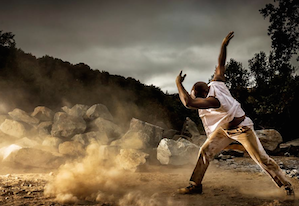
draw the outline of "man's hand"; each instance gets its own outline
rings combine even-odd
[[[176,79],[176,83],[182,83],[184,80],[186,76],[186,75],[185,73],[182,77],[182,71],[180,71],[180,72]]]
[[[234,32],[233,31],[229,33],[224,39],[222,43],[223,45],[227,46],[228,45],[230,40],[234,37]]]

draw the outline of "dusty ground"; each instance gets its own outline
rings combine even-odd
[[[290,199],[286,199],[283,190],[276,187],[270,178],[256,167],[254,162],[249,158],[237,158],[227,161],[213,161],[210,166],[203,181],[203,186],[204,192],[200,195],[182,195],[176,194],[176,189],[188,185],[188,180],[193,169],[192,165],[181,167],[159,166],[148,165],[141,168],[137,174],[127,176],[128,187],[123,189],[128,190],[126,202],[121,205],[136,205],[140,206],[155,205],[168,205],[189,206],[193,205],[222,206],[280,206],[299,205],[299,198]],[[10,171],[8,175],[2,166],[0,178],[0,205],[15,205],[19,206],[44,205],[58,206],[63,205],[97,205],[106,206],[117,205],[120,203],[114,202],[99,202],[84,200],[74,203],[64,204],[56,201],[54,197],[44,197],[44,187],[53,176],[50,170],[42,173],[36,170],[18,170]],[[278,162],[284,162],[285,165],[299,163],[299,159],[292,157],[273,157]],[[295,189],[295,193],[299,194],[299,180],[290,178]],[[54,175],[56,171],[52,171]]]

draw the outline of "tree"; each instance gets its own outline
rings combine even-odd
[[[274,2],[278,1],[278,6],[276,7],[272,4],[268,4],[263,8],[260,11],[264,18],[269,17],[270,25],[268,29],[268,34],[272,40],[272,47],[274,50],[275,58],[283,62],[289,62],[293,55],[297,55],[299,48],[299,0],[274,0]],[[299,56],[297,56],[297,61],[299,61]]]
[[[0,46],[2,47],[15,48],[15,44],[16,45],[15,43],[14,36],[11,32],[4,32],[3,34],[1,29],[0,31]]]
[[[228,87],[228,88],[233,90],[247,88],[249,85],[249,74],[247,70],[242,67],[242,63],[238,62],[233,59],[230,59],[230,62],[226,65],[226,69],[225,73],[226,83]]]

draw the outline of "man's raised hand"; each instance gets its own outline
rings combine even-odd
[[[177,75],[176,82],[178,83],[182,83],[184,80],[186,76],[186,75],[185,73],[182,77],[182,72],[181,70],[178,76]]]
[[[222,44],[227,46],[228,45],[230,40],[234,37],[234,32],[233,31],[229,33],[224,39]]]

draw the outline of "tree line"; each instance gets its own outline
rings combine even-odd
[[[90,105],[98,103],[105,104],[115,117],[118,124],[127,126],[132,117],[138,118],[160,126],[180,130],[187,116],[196,122],[203,132],[201,124],[196,112],[185,108],[181,104],[177,94],[164,94],[160,88],[150,85],[145,85],[137,80],[116,75],[112,75],[105,71],[93,70],[85,63],[73,64],[46,55],[39,58],[18,49],[12,33],[0,31],[0,113],[9,111],[17,107],[29,112],[38,105],[44,105],[54,110],[58,110],[63,106],[72,106],[76,104],[83,104]],[[297,138],[296,125],[299,114],[299,85],[296,67],[291,64],[297,54],[299,47],[299,8],[298,1],[292,0],[278,0],[276,5],[268,4],[259,11],[264,18],[269,18],[268,34],[272,41],[272,48],[268,56],[263,50],[256,54],[248,62],[248,69],[244,68],[241,63],[233,59],[228,62],[226,73],[227,85],[230,89],[233,96],[240,101],[249,117],[253,119],[257,128],[275,128],[281,133],[285,141]]]

